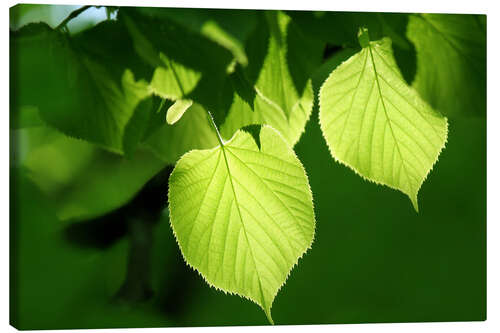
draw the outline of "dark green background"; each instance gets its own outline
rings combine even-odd
[[[408,197],[397,191],[368,182],[332,159],[319,128],[317,110],[314,110],[304,133],[295,149],[307,172],[313,193],[316,217],[316,236],[311,249],[304,255],[275,299],[272,312],[276,324],[302,324],[486,320],[486,118],[450,118],[448,144],[419,192],[419,213],[415,212]],[[72,221],[60,218],[61,206],[68,212],[82,212],[97,216],[124,200],[123,193],[133,193],[163,165],[148,154],[138,154],[130,160],[90,148],[83,142],[62,138],[59,134],[33,128],[11,130],[11,320],[18,328],[33,329],[173,326],[268,325],[262,310],[254,303],[210,288],[199,275],[184,263],[169,225],[167,209],[155,226],[151,260],[153,297],[145,302],[114,302],[114,296],[125,279],[129,240],[126,235],[107,249],[75,246],[64,237],[64,230]]]

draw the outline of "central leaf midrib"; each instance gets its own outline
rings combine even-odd
[[[262,283],[258,269],[256,264],[254,255],[251,244],[250,244],[243,220],[241,212],[236,194],[232,177],[230,170],[228,161],[225,150],[224,145],[220,139],[220,147],[222,151],[228,174],[234,198],[241,224],[245,237],[248,246],[251,254],[252,259],[258,279],[259,285],[259,289],[261,296],[262,300],[262,304],[267,316],[267,310],[266,303],[263,292],[262,287]]]
[[[168,66],[171,70],[173,74],[174,80],[176,81],[177,85],[178,86],[182,96],[181,97],[182,99],[185,95],[185,93],[180,80],[176,71],[173,65],[172,64],[172,60],[170,60],[167,56],[166,59],[168,62],[167,64]]]
[[[369,43],[368,48],[374,72],[375,79],[377,86],[380,98],[384,112],[386,118],[396,147],[401,160],[401,164],[405,171],[405,175],[409,185],[410,185],[410,181],[407,168],[404,160],[403,156],[399,147],[398,141],[394,133],[392,126],[390,117],[388,115],[380,85],[378,78],[378,75],[372,51],[371,43]]]

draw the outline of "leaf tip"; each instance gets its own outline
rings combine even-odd
[[[264,311],[268,320],[271,325],[274,325],[274,322],[271,315],[271,309],[269,308],[265,309]]]
[[[176,123],[193,103],[193,101],[188,99],[179,99],[167,110],[166,117],[166,122],[170,125],[172,125]]]
[[[418,215],[419,211],[417,195],[416,194],[411,196],[410,195],[410,199],[415,210]]]

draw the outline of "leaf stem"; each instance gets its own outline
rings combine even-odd
[[[89,5],[85,5],[87,6],[82,6],[82,7],[75,10],[68,15],[56,28],[56,29],[60,30],[66,27],[67,23],[71,20],[79,15],[83,12],[93,6]]]
[[[160,113],[163,108],[165,104],[166,99],[164,98],[163,97],[158,108],[156,112],[156,113]]]
[[[215,123],[212,115],[210,111],[206,110],[208,115],[208,117],[210,121],[210,123],[215,131],[219,142],[222,148],[224,145],[224,141]]]

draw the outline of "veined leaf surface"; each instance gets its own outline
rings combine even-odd
[[[194,150],[184,155],[177,164],[169,179],[169,201],[171,224],[186,262],[200,272],[207,282],[218,289],[245,297],[260,305],[271,323],[271,306],[276,294],[284,283],[292,268],[311,245],[314,236],[315,222],[311,192],[305,170],[293,151],[279,134],[269,126],[262,126],[259,134],[260,149],[251,133],[240,130],[225,144],[220,137],[220,146],[209,150]]]
[[[408,195],[418,212],[417,195],[422,184],[445,144],[447,136],[447,120],[433,110],[428,104],[424,102],[414,90],[406,84],[394,60],[390,40],[386,38],[375,42],[370,42],[366,31],[359,36],[363,49],[335,69],[323,85],[320,92],[320,125],[332,155],[335,159],[350,167],[364,178],[399,190]]]

